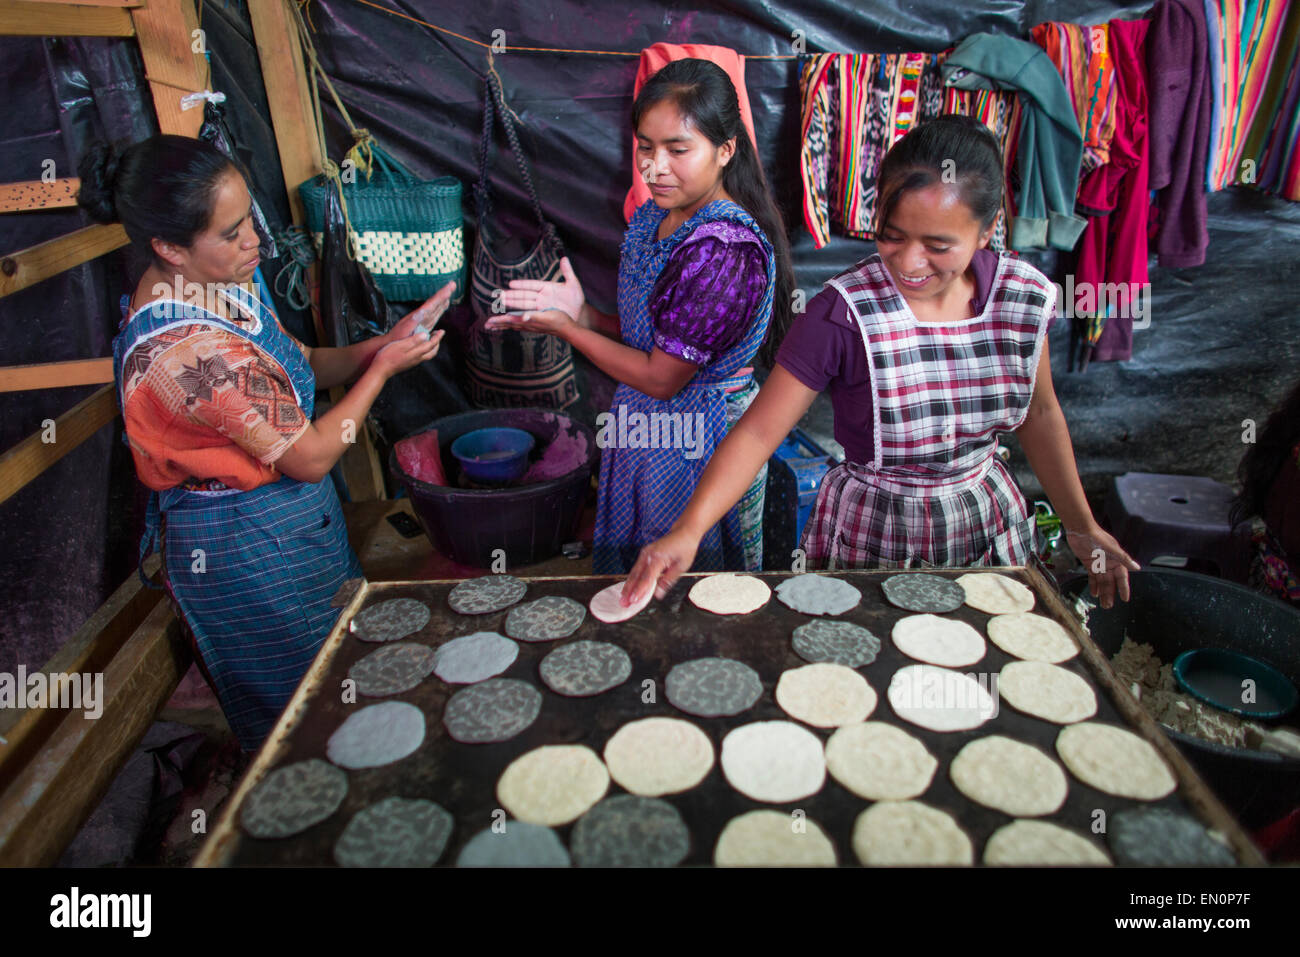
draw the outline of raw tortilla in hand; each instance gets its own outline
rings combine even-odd
[[[654,594],[654,588],[649,589],[641,600],[628,607],[621,606],[621,597],[626,580],[608,587],[597,593],[589,604],[590,611],[598,620],[608,623],[618,623],[632,618],[648,605]]]

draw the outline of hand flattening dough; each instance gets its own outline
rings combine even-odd
[[[877,704],[877,696],[864,677],[852,669],[842,665],[827,663],[816,663],[785,671],[780,677],[775,692],[776,703],[791,717],[817,727],[827,728],[863,722],[871,714]]]
[[[566,824],[578,818],[598,802],[608,790],[609,775],[599,757],[590,748],[580,745],[558,745],[540,747],[524,754],[511,763],[502,774],[497,785],[497,796],[503,807],[514,817],[525,822],[553,827]]]
[[[1141,800],[1159,800],[1176,790],[1177,782],[1167,765],[1152,745],[1135,734],[1123,728],[1097,722],[1085,722],[1064,727],[1056,738],[1056,750],[1068,769],[1084,783],[1109,794]]]

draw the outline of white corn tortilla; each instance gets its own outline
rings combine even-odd
[[[703,610],[720,615],[740,615],[749,613],[763,607],[770,599],[771,589],[767,584],[757,577],[732,573],[721,573],[702,578],[693,585],[688,594],[690,601]]]
[[[1086,784],[1109,794],[1141,800],[1155,800],[1165,797],[1176,789],[1177,781],[1163,759],[1151,744],[1126,729],[1097,722],[1085,722],[1064,727],[1056,738],[1056,750],[1068,769]]]
[[[553,827],[566,824],[578,818],[598,802],[608,790],[609,775],[604,765],[594,751],[583,745],[556,745],[539,747],[520,756],[505,769],[497,783],[497,796],[503,807],[514,817],[525,822]]]
[[[939,763],[919,739],[890,724],[875,721],[841,727],[833,733],[825,747],[827,768],[833,778],[849,791],[862,798],[874,801],[899,801],[917,797],[929,788]]]
[[[714,748],[708,736],[694,724],[677,718],[650,717],[625,724],[609,739],[604,748],[604,759],[612,779],[630,793],[648,798],[687,791],[699,784],[713,767],[715,756]]]
[[[1054,813],[1064,804],[1068,791],[1066,775],[1058,764],[1037,748],[1001,735],[992,735],[969,742],[953,759],[948,770],[954,786],[971,801],[1016,817],[1032,817]]]
[[[831,663],[814,663],[785,671],[781,676],[775,690],[777,704],[791,717],[816,727],[831,728],[865,721],[876,707],[877,695],[862,675],[847,666]]]

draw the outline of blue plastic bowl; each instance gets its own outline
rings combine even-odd
[[[1223,649],[1206,648],[1186,651],[1175,657],[1173,672],[1177,684],[1194,697],[1214,707],[1249,718],[1262,719],[1278,719],[1294,709],[1300,696],[1295,686],[1280,672],[1271,666],[1251,656]],[[1253,682],[1253,700],[1246,700],[1247,680]]]
[[[535,443],[534,435],[521,429],[501,427],[476,429],[457,438],[451,445],[451,451],[469,477],[477,482],[500,483],[512,481],[523,475],[528,466],[528,456]]]

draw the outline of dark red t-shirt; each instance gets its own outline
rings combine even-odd
[[[870,464],[874,455],[873,432],[873,396],[864,341],[858,323],[851,315],[847,303],[836,289],[828,287],[810,300],[805,313],[795,319],[778,352],[776,362],[807,387],[818,392],[830,391],[834,422],[834,439],[844,447],[847,461]],[[971,301],[975,314],[982,312],[987,304],[998,266],[999,254],[980,248],[972,259],[976,295]]]

